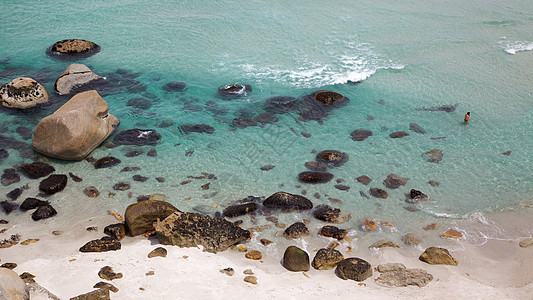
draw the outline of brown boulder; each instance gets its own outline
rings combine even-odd
[[[303,250],[295,246],[289,246],[284,253],[282,265],[288,270],[294,272],[307,271],[310,269],[310,264],[309,255]]]
[[[388,197],[388,193],[384,190],[379,188],[371,188],[369,192],[370,192],[371,195],[377,198],[387,199],[386,198]]]
[[[429,247],[421,254],[419,258],[420,260],[429,264],[439,264],[452,265],[457,266],[458,264],[457,260],[451,256],[448,250],[443,248],[435,247]]]
[[[109,237],[105,237],[103,238],[89,241],[78,250],[81,252],[103,252],[119,250],[121,249],[121,243]]]
[[[152,200],[147,200],[141,202],[135,203],[128,206],[125,213],[125,220],[131,235],[134,236],[142,234],[146,232],[154,230],[153,223],[158,220],[163,220],[173,213],[180,211],[169,203],[164,201]]]
[[[86,66],[82,64],[71,64],[60,76],[56,81],[54,87],[54,91],[61,95],[66,95],[75,93],[79,88],[90,83],[90,82],[101,79],[103,78],[94,73]]]
[[[100,50],[100,46],[92,42],[84,40],[76,39],[66,39],[55,43],[49,48],[47,50],[47,54],[56,57],[66,59],[73,57],[79,58],[80,57],[86,57],[98,53]]]
[[[101,268],[98,274],[100,278],[107,280],[111,280],[118,279],[123,277],[123,274],[121,273],[115,273],[112,268],[113,267],[107,266],[105,266]]]
[[[321,228],[318,232],[318,234],[324,236],[334,238],[338,240],[342,240],[347,235],[348,231],[344,229],[340,229],[335,226],[327,225]]]
[[[409,135],[407,132],[403,131],[397,131],[399,132],[394,132],[389,135],[390,138],[402,138]]]
[[[335,271],[336,275],[342,279],[347,280],[349,279],[357,281],[363,281],[372,276],[372,269],[370,263],[362,259],[353,257],[355,258],[348,258],[341,261],[338,264]]]
[[[327,172],[326,172],[304,171],[306,172],[301,172],[298,176],[300,181],[302,182],[314,184],[321,183],[326,183],[332,180],[334,176],[334,175],[328,172]]]
[[[351,215],[343,212],[339,209],[330,207],[331,206],[325,205],[319,205],[313,212],[313,216],[317,219],[325,222],[334,223],[340,224],[349,221]]]
[[[335,167],[340,166],[347,162],[349,159],[349,155],[346,153],[335,150],[324,150],[317,154],[316,159],[316,161],[325,163],[327,164]]]
[[[310,235],[309,229],[307,227],[303,222],[297,222],[286,228],[284,232],[284,236],[288,239],[295,239]]]
[[[336,267],[338,263],[344,259],[343,255],[337,250],[330,248],[321,248],[316,254],[312,262],[313,269],[322,270],[328,270],[332,269]]]
[[[12,81],[4,85],[0,89],[0,101],[4,107],[22,109],[26,109],[34,107],[37,105],[48,102],[49,98],[49,94],[43,86],[31,78],[21,77],[12,80]]]
[[[264,206],[270,208],[280,209],[284,211],[301,210],[308,210],[313,208],[313,204],[310,200],[303,196],[299,195],[292,194],[284,192],[277,192],[267,198],[263,203]]]
[[[408,180],[408,178],[404,178],[398,177],[398,175],[390,173],[384,181],[385,186],[390,189],[395,189],[406,184]]]
[[[364,140],[373,134],[372,131],[364,129],[358,129],[354,131],[350,134],[350,135],[354,141],[362,141]]]
[[[45,155],[66,160],[80,160],[84,158],[103,142],[113,131],[119,125],[119,120],[108,112],[108,105],[99,95],[96,91],[93,90],[77,94],[51,115],[43,118],[35,128],[32,141],[32,145],[34,150]]]

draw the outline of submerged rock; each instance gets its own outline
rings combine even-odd
[[[296,110],[298,107],[299,102],[297,98],[281,96],[278,96],[267,99],[263,106],[264,110],[271,113],[280,114],[287,113]]]
[[[179,81],[175,81],[167,83],[163,86],[163,90],[167,91],[168,92],[179,92],[183,91],[187,88],[187,84],[185,82]]]
[[[391,189],[395,189],[406,184],[408,180],[408,178],[402,178],[395,174],[390,173],[387,177],[383,182],[387,188]]]
[[[406,202],[414,204],[418,203],[422,201],[426,201],[429,200],[429,197],[419,190],[411,189],[410,193],[408,194],[406,198]]]
[[[331,166],[337,167],[342,165],[348,161],[349,157],[350,156],[346,153],[334,150],[325,150],[317,154],[316,159],[318,162],[322,162],[327,164]]]
[[[142,97],[134,97],[136,98],[131,98],[126,104],[126,106],[133,107],[140,110],[146,110],[148,109],[153,105],[152,101],[146,98]]]
[[[387,199],[386,198],[388,197],[388,193],[384,190],[379,188],[371,188],[369,192],[371,195],[377,198]]]
[[[402,138],[410,135],[407,132],[403,131],[397,131],[399,132],[394,132],[389,135],[390,138]]]
[[[251,238],[251,233],[237,226],[232,223],[221,218],[215,218],[201,214],[193,213],[175,212],[162,221],[158,221],[153,224],[160,243],[166,245],[176,245],[180,247],[195,247],[202,245],[204,251],[216,253],[225,250],[232,245]]]
[[[49,218],[54,216],[58,213],[57,212],[50,204],[45,204],[47,205],[42,205],[38,207],[36,211],[31,216],[34,221],[36,221]]]
[[[329,270],[335,268],[338,264],[338,263],[344,259],[344,256],[337,250],[329,248],[321,248],[316,254],[312,262],[312,267],[318,270]]]
[[[114,143],[118,145],[140,145],[138,146],[146,145],[156,146],[162,136],[154,130],[131,129],[131,130],[122,131],[116,135],[114,139]]]
[[[457,107],[460,104],[455,104],[453,105],[444,105],[427,108],[418,108],[415,110],[422,111],[438,111],[451,112],[455,111]]]
[[[425,134],[426,132],[422,127],[415,123],[410,123],[409,128],[410,130],[421,134]]]
[[[235,217],[244,215],[250,213],[254,212],[257,208],[257,204],[255,203],[244,203],[246,204],[242,204],[234,205],[230,206],[225,209],[224,208],[223,215],[226,217]]]
[[[263,203],[264,206],[270,208],[280,209],[284,211],[301,210],[308,210],[313,208],[313,205],[311,201],[305,197],[284,192],[277,192],[272,195],[266,199]]]
[[[348,258],[341,261],[338,264],[335,271],[336,275],[342,279],[347,280],[349,279],[357,281],[363,281],[372,276],[372,269],[370,263],[362,259],[353,257],[355,258]]]
[[[310,262],[309,255],[303,250],[295,246],[289,246],[284,253],[283,260],[282,264],[287,270],[295,272],[305,271],[309,271],[310,267]]]
[[[46,194],[51,195],[61,191],[65,188],[67,184],[68,178],[66,175],[62,174],[52,174],[47,178],[41,181],[39,185],[39,190],[40,190]]]
[[[373,135],[372,131],[370,130],[362,129],[358,129],[354,131],[350,134],[350,135],[354,141],[362,141]]]
[[[304,164],[306,168],[310,170],[320,172],[326,172],[328,167],[326,163],[322,162],[313,161],[311,162],[307,162]]]
[[[442,151],[438,149],[434,149],[432,150],[431,150],[422,154],[422,157],[429,162],[435,163],[439,163],[442,159],[443,157]]]
[[[365,175],[363,175],[358,177],[357,176],[356,180],[361,183],[365,185],[368,185],[372,180],[371,178]]]
[[[146,200],[128,206],[125,213],[125,221],[132,236],[140,235],[146,232],[154,230],[153,223],[158,220],[162,220],[166,218],[174,212],[179,212],[179,210],[169,203],[164,201],[152,200]]]
[[[55,168],[48,164],[41,162],[36,162],[29,164],[25,164],[21,167],[21,171],[28,177],[32,179],[36,179],[47,176],[54,172],[55,172]]]
[[[180,126],[180,130],[185,133],[193,133],[191,132],[199,133],[203,133],[212,134],[215,132],[215,128],[211,126],[203,124],[186,124]]]
[[[0,202],[0,205],[6,214],[8,215],[13,211],[17,210],[19,206],[14,202],[5,200]]]
[[[36,106],[40,104],[47,103],[49,99],[49,94],[43,86],[33,79],[25,77],[19,77],[2,86],[0,89],[0,102],[5,107],[19,109],[28,109]]]
[[[334,175],[328,172],[327,172],[304,171],[297,175],[299,179],[302,182],[314,184],[322,183],[326,183],[332,180],[334,176]]]
[[[2,185],[7,186],[12,185],[10,184],[16,183],[20,181],[20,176],[13,170],[15,172],[6,172],[5,170],[1,177],[1,181]]]
[[[242,85],[235,84],[231,85],[228,85],[222,86],[218,88],[218,94],[221,98],[226,99],[235,99],[247,96],[250,92],[251,94],[252,89],[250,85]]]
[[[34,198],[29,197],[24,200],[20,206],[20,209],[24,211],[34,209],[40,206],[48,205],[50,203],[47,201],[45,201]]]
[[[94,167],[97,169],[106,168],[112,167],[121,163],[121,160],[117,158],[110,156],[106,156],[108,157],[104,157],[98,160],[94,163]]]

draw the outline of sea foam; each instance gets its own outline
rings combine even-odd
[[[533,42],[517,41],[513,43],[504,44],[504,48],[505,52],[515,55],[517,52],[532,51],[533,49]]]

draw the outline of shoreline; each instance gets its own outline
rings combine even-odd
[[[160,245],[157,238],[129,237],[122,239],[122,250],[97,253],[82,253],[77,250],[87,241],[102,237],[102,228],[116,220],[111,216],[94,218],[75,223],[61,235],[51,235],[53,224],[26,226],[14,226],[1,235],[2,239],[19,232],[22,241],[31,238],[40,238],[38,242],[27,245],[18,244],[8,248],[0,249],[1,263],[13,262],[19,265],[13,270],[18,273],[28,272],[36,276],[36,282],[63,300],[92,291],[95,283],[105,280],[98,277],[98,271],[104,266],[111,266],[115,272],[124,274],[123,278],[108,281],[120,290],[116,293],[111,293],[111,299],[163,299],[178,295],[184,299],[222,299],[253,294],[262,299],[338,298],[361,296],[367,299],[405,299],[414,297],[418,299],[443,299],[468,295],[472,298],[488,298],[511,299],[526,298],[533,290],[533,274],[529,271],[533,257],[533,247],[521,248],[518,243],[533,233],[533,225],[526,223],[533,209],[527,207],[517,211],[511,211],[490,214],[487,218],[495,221],[502,230],[519,237],[507,240],[490,239],[482,245],[469,244],[464,239],[455,241],[463,250],[450,252],[459,262],[459,266],[430,265],[417,260],[423,250],[403,245],[399,248],[384,248],[377,250],[357,245],[358,239],[352,239],[353,250],[349,254],[344,244],[337,248],[346,257],[357,257],[367,260],[374,268],[383,263],[402,263],[408,268],[420,268],[433,275],[434,279],[424,287],[386,287],[374,282],[379,275],[375,269],[372,277],[360,283],[350,280],[342,280],[335,275],[333,270],[319,271],[312,268],[307,272],[290,272],[280,264],[284,249],[261,251],[264,258],[260,261],[246,259],[236,248],[215,254],[203,252],[199,249]],[[287,241],[293,245],[305,245],[311,261],[317,249],[324,247],[319,238],[311,237],[304,240]],[[168,252],[167,257],[147,258],[148,253],[158,247],[164,247]],[[251,269],[259,284],[255,285],[243,281],[245,269]],[[231,277],[218,271],[230,267],[236,271]],[[98,231],[89,232],[84,229],[89,226],[98,226]],[[49,299],[42,295],[34,294],[31,299]],[[255,243],[248,242],[248,249],[254,249]],[[269,245],[282,248],[281,242]],[[152,270],[155,275],[145,275]]]

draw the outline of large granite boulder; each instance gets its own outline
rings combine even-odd
[[[0,298],[8,300],[21,300],[30,299],[29,291],[26,287],[25,282],[20,278],[18,274],[10,269],[6,268],[0,267]]]
[[[302,222],[297,222],[286,228],[284,232],[284,236],[288,239],[295,239],[310,235],[310,232],[306,225]]]
[[[48,102],[49,98],[49,94],[43,86],[33,79],[24,77],[14,79],[0,88],[0,102],[4,107],[22,109],[26,109],[34,107],[40,104]]]
[[[154,226],[157,236],[161,244],[168,245],[176,245],[180,247],[192,247],[203,246],[204,251],[215,253],[220,251],[224,251],[229,247],[239,242],[251,239],[251,233],[247,230],[242,229],[233,223],[221,218],[216,218],[209,216],[195,213],[175,212],[162,221],[157,221]]]
[[[447,249],[436,247],[429,247],[421,254],[419,258],[420,260],[429,264],[440,264],[451,265],[458,266],[458,261],[454,258],[453,258]]]
[[[289,246],[284,253],[282,265],[288,270],[294,272],[307,271],[310,269],[310,262],[309,255],[303,250],[295,246]]]
[[[327,172],[305,171],[298,174],[299,181],[306,183],[316,184],[321,183],[326,183],[332,180],[334,176],[332,173]]]
[[[66,175],[62,174],[53,174],[48,177],[40,182],[39,186],[39,190],[40,190],[46,194],[51,195],[61,191],[66,187],[68,181],[68,177]]]
[[[36,179],[47,176],[54,172],[55,172],[55,168],[48,164],[41,162],[34,162],[34,163],[22,165],[21,170],[26,176],[32,179]]]
[[[407,269],[403,264],[397,263],[389,263],[380,265],[375,269],[382,274],[375,280],[379,283],[387,286],[391,286],[404,287],[410,285],[415,285],[419,287],[423,287],[427,285],[433,279],[432,275],[421,269]]]
[[[284,211],[291,211],[295,210],[297,211],[304,210],[308,210],[313,208],[313,204],[310,200],[303,196],[288,193],[284,192],[276,192],[265,200],[263,203],[264,206],[270,208],[280,209]]]
[[[57,57],[63,59],[68,59],[86,57],[96,54],[100,51],[100,46],[92,42],[84,40],[76,39],[66,39],[55,43],[49,48],[47,50],[47,54],[53,57]]]
[[[343,255],[337,250],[330,248],[321,248],[316,254],[312,262],[313,269],[322,270],[328,270],[332,269],[336,267],[338,263],[344,259]]]
[[[102,77],[98,75],[93,72],[86,66],[82,64],[71,64],[60,76],[56,81],[54,87],[54,91],[61,95],[65,95],[72,94],[76,93],[81,87],[90,83],[93,81],[102,79]]]
[[[158,143],[162,136],[154,130],[146,129],[148,130],[136,129],[129,130],[123,131],[116,135],[114,139],[114,143],[118,145],[135,145],[139,146],[148,145],[154,146]]]
[[[317,154],[316,159],[316,161],[320,162],[324,162],[330,166],[334,166],[335,167],[340,166],[347,162],[350,156],[346,153],[335,150],[324,150]]]
[[[108,105],[95,90],[77,94],[51,115],[42,119],[37,126],[34,131],[32,142],[34,150],[45,155],[66,160],[81,160],[89,154],[105,140],[114,130],[119,125],[119,120],[114,116],[108,113]]]
[[[338,263],[335,272],[338,277],[345,280],[349,279],[357,281],[363,281],[372,276],[372,269],[370,263],[362,259],[353,257],[354,258],[349,258],[345,259]]]
[[[133,236],[139,235],[149,231],[154,231],[153,223],[158,220],[162,220],[166,218],[174,212],[179,212],[179,210],[169,203],[164,201],[154,200],[146,200],[128,206],[125,213],[125,221],[128,227],[129,232]]]

